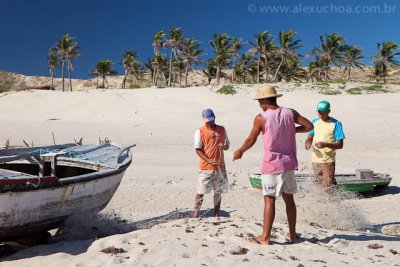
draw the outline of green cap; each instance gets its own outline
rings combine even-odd
[[[317,105],[317,111],[325,112],[330,110],[330,103],[327,101],[320,101]]]

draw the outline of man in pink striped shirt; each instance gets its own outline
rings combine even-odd
[[[275,214],[275,203],[276,197],[282,196],[285,203],[289,226],[288,241],[292,244],[296,238],[296,218],[297,214],[296,207],[293,196],[297,191],[297,186],[294,177],[294,171],[298,166],[296,152],[296,144],[295,133],[306,133],[313,129],[313,125],[310,121],[303,117],[295,110],[278,106],[276,99],[282,95],[277,93],[274,87],[267,85],[258,90],[255,100],[258,100],[260,106],[263,111],[255,118],[252,130],[242,146],[234,152],[233,160],[240,159],[245,151],[252,148],[261,132],[264,145],[264,154],[261,172],[261,179],[263,188],[264,202],[264,218],[263,231],[261,235],[253,238],[249,241],[268,245],[270,242],[270,236]],[[296,124],[301,125],[296,127]]]

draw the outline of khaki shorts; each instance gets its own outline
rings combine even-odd
[[[199,173],[198,177],[197,190],[197,194],[205,194],[210,193],[213,189],[215,193],[227,193],[228,191],[228,178],[225,170],[200,170]]]
[[[263,190],[263,196],[270,196],[279,197],[283,193],[289,194],[293,194],[297,192],[297,185],[294,176],[294,170],[288,171],[282,173],[274,174],[261,174],[261,178]]]

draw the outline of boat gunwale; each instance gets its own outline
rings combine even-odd
[[[123,162],[122,164],[118,164],[116,168],[109,167],[104,165],[94,163],[86,160],[78,159],[72,159],[68,158],[60,159],[59,163],[68,162],[79,163],[83,163],[82,165],[62,164],[59,165],[66,166],[79,167],[87,169],[95,170],[95,172],[69,177],[63,178],[59,178],[52,176],[38,177],[38,176],[27,179],[4,179],[0,180],[0,193],[14,192],[31,191],[43,189],[64,187],[64,186],[72,184],[86,182],[98,179],[101,179],[111,175],[118,174],[124,171],[128,168],[132,161],[132,153],[129,149],[127,158]],[[9,188],[1,188],[1,186],[9,186]]]

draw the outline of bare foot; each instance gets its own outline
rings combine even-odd
[[[295,242],[300,238],[300,234],[296,233],[294,237],[291,237],[290,233],[288,233],[287,236],[286,243],[291,244],[297,243]]]
[[[265,240],[260,236],[255,237],[253,234],[248,233],[246,238],[245,239],[249,242],[262,245],[269,245],[269,240]]]
[[[194,218],[198,218],[199,216],[199,211],[197,210],[195,210],[193,216]]]

